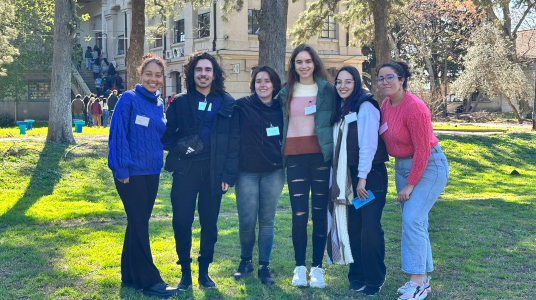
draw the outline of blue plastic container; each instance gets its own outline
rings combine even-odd
[[[33,128],[33,124],[35,121],[36,120],[26,119],[23,121],[28,123],[27,128],[27,130],[31,130]]]
[[[75,126],[75,132],[78,133],[82,133],[82,129],[84,124],[85,124],[85,121],[81,120],[73,120],[73,122]]]
[[[29,123],[25,121],[23,122],[24,121],[19,121],[18,120],[17,125],[19,125],[20,133],[21,135],[25,135],[26,134],[26,130]]]

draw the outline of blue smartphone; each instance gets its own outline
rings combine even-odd
[[[366,191],[368,192],[369,196],[366,200],[362,201],[358,198],[357,197],[352,200],[352,202],[355,208],[358,209],[362,207],[364,205],[368,203],[374,199],[376,198],[370,190]]]

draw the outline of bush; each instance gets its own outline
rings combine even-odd
[[[10,114],[7,112],[3,112],[1,113],[0,114],[0,127],[6,127],[13,126],[15,122],[14,117]]]

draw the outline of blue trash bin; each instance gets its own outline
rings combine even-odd
[[[25,135],[26,134],[26,130],[29,123],[25,121],[23,122],[24,121],[19,121],[18,120],[17,125],[19,125],[20,133],[21,135]]]
[[[75,132],[78,133],[82,133],[82,128],[85,123],[85,121],[83,120],[73,120],[73,122],[75,126]]]
[[[23,121],[28,123],[27,128],[27,130],[32,130],[33,126],[33,124],[35,121],[36,120],[26,119]]]

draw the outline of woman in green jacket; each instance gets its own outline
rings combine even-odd
[[[293,51],[289,63],[289,70],[287,74],[287,83],[278,95],[283,107],[284,126],[283,133],[282,152],[286,160],[287,174],[287,179],[293,215],[292,234],[296,264],[292,281],[293,286],[307,286],[305,259],[307,242],[307,226],[309,215],[309,193],[311,198],[313,229],[312,238],[313,245],[312,262],[310,273],[310,287],[325,288],[322,265],[327,237],[327,212],[329,193],[330,168],[333,151],[333,140],[330,119],[332,113],[334,94],[333,86],[328,82],[328,75],[320,58],[314,49],[310,45],[302,44]]]

